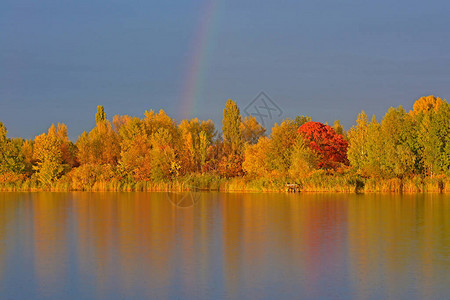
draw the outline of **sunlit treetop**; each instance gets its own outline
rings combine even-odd
[[[106,120],[106,114],[104,110],[104,107],[100,105],[98,107],[97,105],[97,110],[95,118],[96,118],[96,123],[102,122]]]
[[[412,112],[410,110],[410,114],[414,116],[417,115],[422,112],[422,113],[426,113],[432,110],[437,111],[440,105],[444,102],[441,98],[431,95],[429,96],[419,98],[415,103],[414,103]]]
[[[6,138],[7,130],[5,126],[1,121],[0,123],[0,142],[5,141],[6,141]]]
[[[311,117],[302,115],[303,116],[296,116],[295,120],[294,121],[297,126],[298,127],[299,127],[308,122],[312,121],[312,118]]]
[[[228,99],[226,103],[225,108],[223,111],[223,119],[222,123],[223,139],[224,143],[231,149],[232,153],[236,154],[241,152],[242,148],[242,140],[243,140],[241,128],[240,128],[242,117],[241,118],[240,110],[236,102]]]

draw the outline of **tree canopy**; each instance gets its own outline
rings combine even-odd
[[[374,115],[370,121],[364,110],[358,114],[355,125],[346,131],[337,119],[332,126],[314,121],[305,115],[297,116],[294,120],[286,119],[272,127],[270,133],[252,116],[242,117],[236,101],[227,100],[223,112],[222,135],[218,134],[214,123],[210,120],[189,119],[178,122],[161,110],[157,113],[153,110],[144,111],[144,117],[114,116],[111,123],[106,117],[103,106],[97,106],[95,127],[81,134],[74,144],[68,137],[68,129],[65,124],[51,125],[46,133],[39,134],[32,140],[8,137],[5,125],[0,122],[0,183],[13,181],[37,182],[42,186],[51,186],[60,181],[77,189],[88,189],[101,182],[113,182],[122,186],[151,182],[175,182],[180,178],[207,174],[216,178],[243,177],[246,181],[262,178],[299,182],[316,174],[351,174],[360,178],[379,180],[403,180],[407,178],[433,178],[441,176],[450,176],[450,107],[446,100],[432,95],[417,100],[408,114],[401,106],[388,110],[379,123]]]

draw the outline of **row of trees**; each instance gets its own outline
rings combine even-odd
[[[228,100],[223,113],[222,134],[219,135],[212,121],[184,120],[178,123],[164,112],[145,111],[144,118],[125,116],[114,116],[112,122],[108,120],[102,106],[97,107],[96,126],[89,132],[83,132],[74,144],[68,138],[65,124],[52,125],[47,132],[39,135],[33,140],[25,140],[18,138],[8,138],[5,126],[0,121],[0,182],[34,181],[45,187],[59,180],[71,182],[73,189],[83,189],[96,183],[116,180],[130,182],[151,182],[170,181],[191,174],[213,174],[220,177],[271,178],[283,178],[294,181],[310,176],[318,171],[336,175],[351,172],[363,177],[398,178],[415,175],[433,176],[437,174],[448,174],[450,166],[450,107],[446,101],[429,95],[418,100],[408,114],[402,107],[390,108],[380,123],[373,117],[370,123],[364,111],[359,114],[355,125],[346,133],[337,120],[332,126],[312,121],[308,116],[299,116],[293,120],[286,119],[280,124],[275,124],[270,134],[266,136],[266,129],[251,116],[242,118],[236,102]]]
[[[418,175],[432,176],[442,174],[449,174],[450,168],[450,107],[446,101],[434,96],[430,96],[421,98],[414,103],[413,110],[408,113],[400,106],[396,108],[390,108],[380,123],[373,117],[370,123],[364,111],[359,114],[355,126],[347,133],[350,144],[348,151],[348,158],[355,171],[365,176],[374,176],[384,178],[404,178],[405,176]]]

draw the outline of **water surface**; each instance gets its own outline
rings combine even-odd
[[[362,298],[445,299],[450,295],[450,195],[428,194],[407,195],[389,194],[246,194],[200,193],[192,195],[196,200],[194,206],[185,208],[176,207],[173,200],[180,194],[154,193],[0,193],[0,299],[141,299],[145,298],[196,299],[271,299]]]

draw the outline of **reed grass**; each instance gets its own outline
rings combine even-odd
[[[377,178],[363,178],[355,174],[328,174],[324,172],[317,172],[306,178],[293,179],[286,177],[275,178],[271,177],[250,178],[246,176],[241,177],[227,178],[214,174],[193,174],[184,176],[168,181],[153,182],[149,181],[136,181],[125,179],[98,180],[85,185],[78,184],[64,177],[50,185],[43,186],[33,178],[11,182],[0,182],[0,191],[122,191],[139,191],[143,192],[156,191],[184,191],[195,190],[237,192],[285,192],[286,183],[298,183],[302,192],[345,192],[349,193],[376,192],[401,192],[412,193],[433,192],[450,193],[450,176],[438,176],[430,177],[416,176],[402,179],[398,178],[385,179]]]

